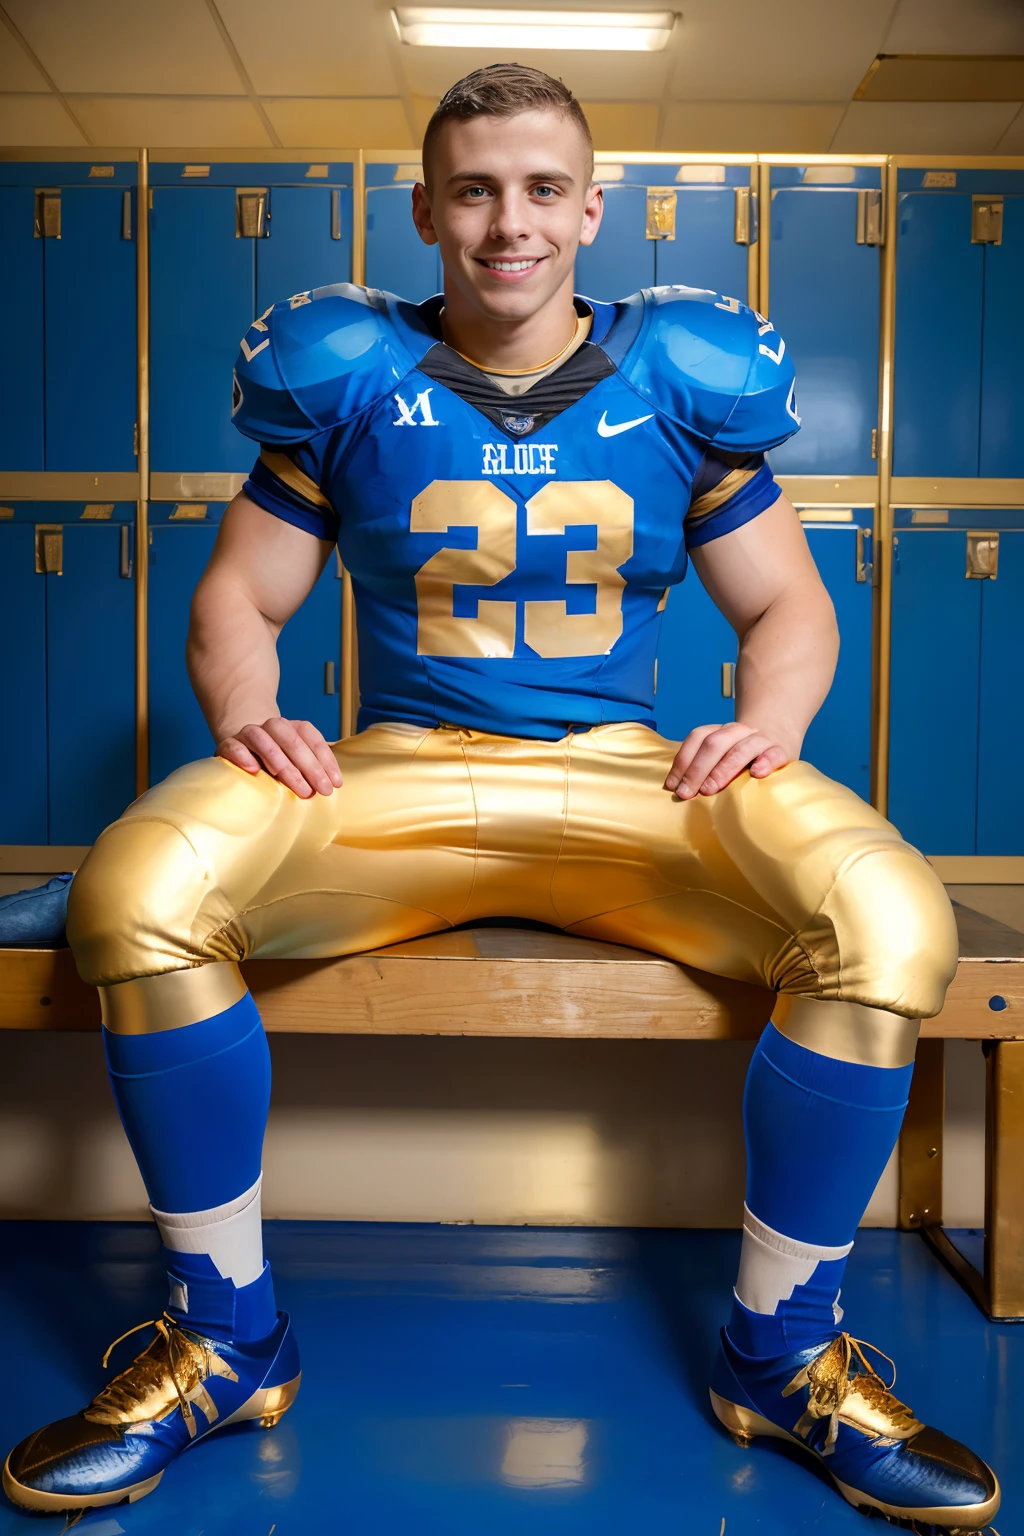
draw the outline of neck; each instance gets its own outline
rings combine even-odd
[[[569,342],[575,332],[576,318],[571,279],[536,312],[528,317],[508,320],[489,316],[462,300],[459,294],[446,292],[443,328],[445,342],[484,369],[528,370],[541,365]]]

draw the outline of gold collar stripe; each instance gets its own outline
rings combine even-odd
[[[288,455],[261,448],[259,457],[266,467],[289,488],[318,508],[330,510],[332,505],[313,480],[300,469]]]

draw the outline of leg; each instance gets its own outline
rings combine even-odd
[[[885,1388],[850,1335],[840,1332],[839,1286],[859,1222],[896,1141],[907,1098],[920,1016],[937,1013],[957,961],[955,925],[944,890],[930,867],[875,811],[804,764],[795,764],[761,782],[745,776],[719,795],[681,804],[659,788],[674,748],[651,737],[599,732],[591,744],[580,743],[577,813],[607,865],[585,878],[586,836],[572,829],[557,898],[574,931],[641,945],[713,971],[769,986],[780,993],[773,1017],[755,1051],[745,1093],[748,1177],[740,1274],[714,1377],[713,1404],[720,1418],[742,1438],[768,1433],[793,1440],[820,1455],[847,1499],[895,1518],[976,1529],[992,1518],[999,1504],[998,1482],[973,1453],[924,1426]],[[593,909],[606,892],[615,892],[614,909]]]
[[[236,964],[251,954],[333,954],[368,948],[449,925],[465,905],[475,864],[472,801],[461,756],[428,732],[378,728],[338,747],[346,785],[331,797],[302,801],[264,774],[254,779],[216,758],[188,766],[142,798],[98,842],[74,881],[68,931],[80,972],[101,988],[105,1044],[117,1106],[143,1176],[163,1243],[171,1296],[153,1343],[83,1413],[31,1435],[8,1458],[3,1484],[14,1501],[37,1510],[73,1509],[137,1498],[154,1488],[168,1462],[195,1438],[240,1417],[275,1423],[294,1398],[299,1382],[298,1356],[286,1315],[276,1310],[269,1268],[263,1261],[260,1210],[261,1154],[270,1090],[269,1055],[261,1021]],[[413,771],[418,751],[435,759],[428,774]]]

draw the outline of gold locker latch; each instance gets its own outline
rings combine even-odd
[[[966,563],[965,578],[970,579],[997,579],[998,568],[999,533],[990,531],[968,532],[966,544]]]
[[[35,203],[34,238],[61,239],[61,194],[59,189],[36,188]]]
[[[646,204],[646,238],[650,240],[664,239],[675,240],[677,193],[673,188],[657,187],[649,187],[647,191]]]
[[[236,193],[236,238],[265,238],[268,234],[267,188],[239,188]]]
[[[878,246],[884,245],[883,203],[881,190],[876,188],[869,188],[857,190],[856,227],[856,243]]]
[[[1003,196],[973,195],[972,200],[972,227],[971,242],[1001,245],[1003,228]]]
[[[735,187],[734,192],[734,243],[750,246],[758,241],[758,202],[757,197],[750,187]]]
[[[39,574],[54,574],[59,576],[63,574],[63,529],[61,525],[35,525],[35,571]]]
[[[729,662],[723,662],[721,666],[721,693],[723,698],[733,698],[735,694],[735,663]]]

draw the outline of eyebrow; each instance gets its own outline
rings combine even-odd
[[[526,179],[532,181],[540,181],[570,185],[574,183],[574,178],[569,174],[563,171],[546,171],[542,170],[530,172]],[[482,171],[467,171],[457,173],[449,178],[447,184],[451,185],[458,182],[493,182],[498,179],[492,172]]]

